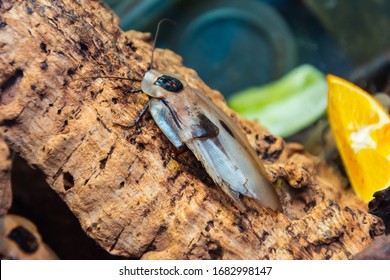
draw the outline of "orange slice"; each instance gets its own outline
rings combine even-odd
[[[329,122],[346,170],[352,186],[357,194],[366,202],[370,201],[376,191],[386,188],[390,185],[390,117],[386,110],[369,94],[360,88],[338,77],[331,75],[327,75],[328,87],[328,106],[327,110]]]

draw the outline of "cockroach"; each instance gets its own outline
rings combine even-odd
[[[145,74],[141,82],[141,88],[132,92],[142,91],[152,97],[136,119],[137,123],[148,108],[155,122],[172,144],[178,149],[187,146],[202,164],[212,179],[241,209],[246,209],[239,196],[241,194],[258,200],[262,206],[281,211],[281,205],[278,197],[266,173],[264,166],[249,143],[245,135],[238,125],[202,93],[189,86],[183,77],[170,72],[153,69],[153,58],[156,41],[161,21],[160,21],[155,35],[149,69]]]

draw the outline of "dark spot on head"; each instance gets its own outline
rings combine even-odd
[[[272,135],[265,135],[264,138],[265,142],[269,143],[267,144],[272,144],[276,142],[277,138]]]
[[[36,252],[39,246],[37,240],[33,234],[22,226],[16,226],[8,235],[8,237],[16,242],[21,250],[22,250],[26,253],[32,253]]]
[[[47,61],[45,60],[40,63],[40,67],[42,70],[46,70],[48,67]]]
[[[111,100],[114,104],[117,104],[118,100],[118,99],[113,97]]]
[[[119,186],[120,189],[124,187],[125,183],[126,182],[122,181]]]
[[[67,172],[66,171],[63,175],[63,183],[65,191],[69,190],[70,189],[74,186],[74,179],[71,173]]]
[[[0,29],[2,29],[8,24],[6,22],[0,22]]]
[[[177,79],[173,77],[165,75],[161,75],[163,76],[158,77],[154,84],[170,92],[174,92],[176,93],[182,90],[183,89],[183,85],[180,80]]]
[[[42,42],[41,41],[40,47],[41,51],[45,53],[48,53],[46,44]]]
[[[230,128],[228,127],[224,121],[220,120],[219,121],[220,123],[224,129],[228,132],[231,137],[235,139],[234,135]]]
[[[25,8],[28,14],[30,15],[34,12],[30,6],[26,3],[25,4]]]

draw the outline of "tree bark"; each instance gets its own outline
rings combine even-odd
[[[366,248],[361,252],[355,255],[353,259],[358,260],[390,260],[390,236],[388,235],[386,236],[382,236],[376,239]]]
[[[156,49],[154,65],[157,69],[171,71],[184,77],[190,86],[202,92],[234,119],[245,131],[253,147],[264,160],[267,171],[275,184],[285,212],[277,213],[261,207],[254,201],[244,198],[249,210],[241,213],[218,186],[214,184],[190,152],[180,155],[180,162],[171,157],[174,147],[165,137],[149,115],[134,128],[125,128],[116,124],[130,124],[149,99],[145,93],[130,94],[131,90],[140,87],[137,81],[95,78],[99,76],[119,76],[141,81],[150,61],[152,44],[151,35],[134,31],[124,32],[118,28],[118,18],[100,2],[84,0],[42,0],[16,1],[0,1],[0,82],[1,88],[0,111],[0,135],[12,149],[21,155],[30,165],[43,171],[49,184],[67,204],[79,220],[84,231],[111,254],[146,259],[348,259],[369,245],[375,237],[383,234],[384,227],[380,219],[367,213],[367,207],[345,187],[345,182],[333,169],[307,153],[297,144],[284,144],[283,140],[270,134],[258,124],[241,119],[228,109],[221,94],[208,88],[193,70],[184,67],[179,56],[168,50]]]
[[[7,145],[0,136],[0,217],[6,214],[10,207],[12,202],[11,175],[10,177],[11,171],[11,157],[10,152]],[[1,221],[0,226],[1,227]],[[1,228],[0,229],[1,234]]]

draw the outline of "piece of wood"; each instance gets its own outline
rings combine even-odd
[[[4,141],[0,135],[0,217],[6,214],[11,206],[12,200],[11,177],[11,155],[7,145]],[[1,220],[0,222],[0,235],[1,233]]]
[[[150,62],[152,40],[150,35],[133,31],[123,32],[119,29],[117,17],[100,2],[83,0],[45,0],[23,1],[1,1],[0,32],[0,134],[30,165],[43,171],[49,184],[61,197],[78,218],[84,231],[112,254],[147,259],[348,259],[371,243],[375,236],[383,235],[383,224],[380,219],[367,213],[366,206],[345,188],[345,183],[335,171],[304,151],[301,146],[294,144],[285,145],[282,139],[271,135],[258,124],[241,119],[228,109],[221,94],[208,88],[193,70],[184,67],[179,56],[168,50],[157,49],[155,55],[155,68],[178,73],[184,77],[191,86],[203,92],[243,127],[252,145],[265,161],[267,171],[277,187],[285,213],[277,213],[261,207],[254,201],[244,198],[250,209],[244,213],[240,212],[223,192],[210,179],[191,153],[187,152],[178,157],[189,165],[183,165],[172,158],[173,147],[148,114],[136,128],[126,129],[115,124],[130,125],[149,98],[144,93],[130,94],[130,90],[140,87],[140,82],[114,79],[91,78],[99,76],[120,76],[141,80]]]
[[[35,260],[47,260],[58,259],[54,252],[43,242],[40,234],[36,226],[30,221],[25,218],[16,215],[8,214],[9,215],[0,216],[0,223],[3,227],[0,233],[0,253],[2,259]]]
[[[368,205],[369,210],[368,208],[369,213],[370,213],[381,218],[385,225],[385,232],[386,234],[390,234],[390,186],[386,188],[378,191],[374,193],[374,199],[370,201]]]
[[[390,260],[390,236],[388,235],[386,236],[382,236],[378,238],[373,242],[365,249],[361,252],[356,255],[355,255],[353,259],[360,260]]]

